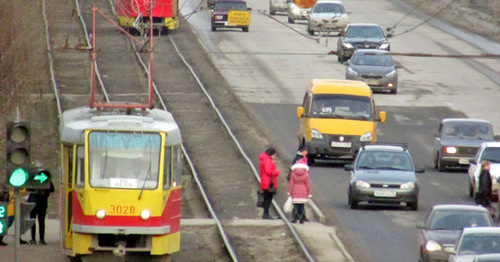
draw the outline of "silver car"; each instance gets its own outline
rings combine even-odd
[[[310,12],[313,5],[305,7],[300,7],[297,5],[292,1],[290,1],[288,5],[288,23],[294,24],[296,20],[307,20]]]
[[[275,15],[277,11],[278,12],[287,12],[288,10],[288,5],[289,1],[287,0],[269,0],[269,11],[270,15]]]
[[[476,256],[486,254],[496,254],[500,253],[500,227],[470,227],[468,228],[464,228],[458,240],[452,248],[445,248],[445,252],[450,253],[448,260],[450,262],[472,262]]]
[[[317,32],[323,32],[327,33],[332,32],[342,32],[349,23],[349,19],[348,14],[345,9],[341,1],[321,0],[316,2],[312,9],[308,20],[307,27],[307,31],[310,35],[314,35],[316,31]]]
[[[393,94],[397,94],[398,80],[398,76],[397,67],[389,52],[383,50],[363,49],[355,51],[351,59],[347,64],[348,66],[346,70],[345,78],[351,80],[356,80],[365,82],[370,86],[372,90],[388,90]]]

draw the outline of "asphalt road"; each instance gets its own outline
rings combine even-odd
[[[463,171],[454,171],[439,173],[433,168],[432,151],[433,136],[442,117],[458,117],[485,118],[493,123],[496,133],[500,133],[500,106],[497,102],[500,97],[498,80],[500,64],[499,59],[466,59],[398,56],[396,60],[404,66],[400,71],[400,87],[398,95],[376,94],[374,98],[379,109],[387,111],[387,122],[379,125],[379,141],[408,143],[416,165],[426,167],[426,173],[418,175],[420,187],[419,210],[414,212],[403,207],[363,207],[358,210],[350,210],[347,205],[347,189],[349,174],[343,170],[343,163],[321,163],[311,169],[314,200],[326,215],[329,223],[335,225],[342,240],[356,261],[416,261],[418,257],[417,246],[418,234],[415,223],[423,219],[428,209],[434,204],[449,203],[472,203],[467,194],[467,174]],[[210,31],[210,12],[204,9],[188,19],[216,65],[229,83],[240,100],[244,103],[285,160],[291,160],[297,146],[296,134],[298,129],[298,122],[295,115],[296,107],[302,99],[306,85],[312,78],[344,78],[345,66],[337,62],[337,57],[326,53],[336,49],[337,37],[323,37],[312,39],[306,35],[305,24],[288,25],[286,15],[278,15],[271,18],[264,14],[268,7],[268,1],[248,0],[248,4],[252,9],[250,32],[244,33],[239,30],[228,30]],[[435,54],[461,54],[472,55],[490,51],[483,50],[481,46],[495,46],[499,43],[489,43],[484,39],[480,39],[481,45],[475,45],[478,41],[476,37],[433,21],[398,37],[390,39],[393,53],[416,52]],[[406,14],[406,8],[385,0],[373,1],[345,1],[346,8],[351,11],[351,22],[367,22],[378,23],[384,28],[392,25]],[[421,23],[422,16],[417,13],[404,19],[397,27],[400,33]],[[191,11],[200,1],[187,0],[181,5],[183,14]]]

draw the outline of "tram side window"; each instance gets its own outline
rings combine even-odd
[[[79,146],[77,149],[77,153],[76,172],[76,179],[75,184],[76,182],[76,187],[84,187],[85,181],[85,174],[84,155],[84,148],[83,146]]]
[[[68,181],[65,181],[70,189],[71,188],[73,187],[73,176],[74,172],[73,165],[73,158],[74,154],[73,151],[73,147],[64,147],[66,148],[63,152],[68,154],[67,158],[67,165],[65,168],[66,170],[64,171],[67,176]]]
[[[166,189],[170,188],[171,184],[171,176],[172,164],[171,166],[172,160],[172,147],[167,147],[165,150],[164,166],[164,170],[163,187]]]
[[[173,182],[173,186],[180,186],[182,181],[181,182],[182,176],[182,151],[180,145],[179,146],[175,146],[173,149]]]

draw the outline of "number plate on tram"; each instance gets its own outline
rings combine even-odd
[[[374,196],[379,197],[396,197],[396,192],[394,191],[374,191]]]

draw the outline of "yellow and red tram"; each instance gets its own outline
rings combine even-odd
[[[128,252],[147,252],[153,255],[169,254],[179,251],[180,245],[182,142],[180,131],[172,115],[167,111],[156,109],[121,109],[117,108],[109,109],[85,107],[79,107],[64,112],[60,122],[61,153],[60,210],[61,240],[63,252],[70,256],[87,255],[96,251],[111,252],[115,254],[124,254]]]
[[[115,8],[117,15],[119,25],[125,28],[129,28],[142,29],[150,26],[150,20],[152,19],[152,24],[154,29],[158,29],[160,30],[166,28],[169,30],[173,30],[179,27],[178,15],[179,16],[179,0],[115,0]]]

